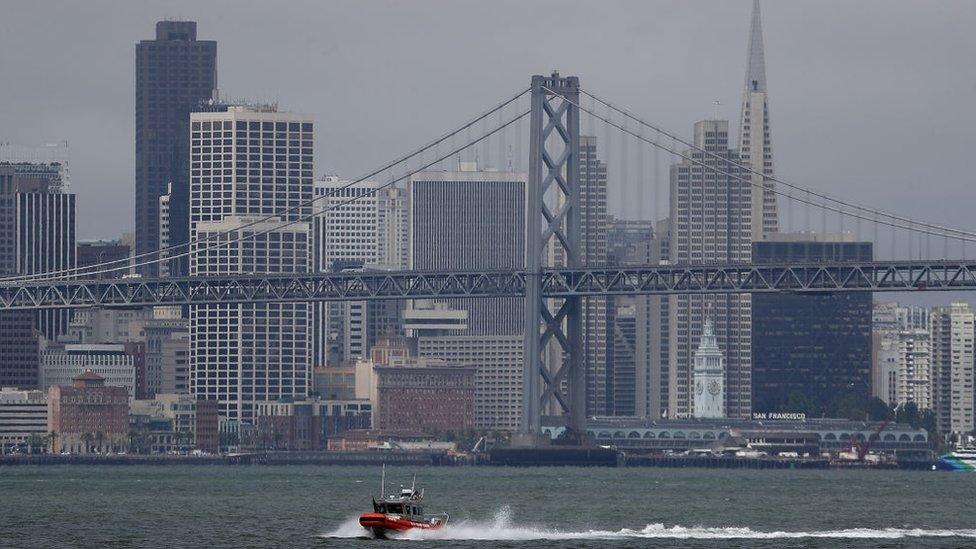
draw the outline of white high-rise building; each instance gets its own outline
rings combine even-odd
[[[872,395],[884,400],[889,406],[902,405],[912,401],[921,409],[929,409],[932,405],[932,374],[930,332],[926,329],[906,329],[876,331],[876,345]]]
[[[694,144],[708,153],[693,149],[685,154],[696,162],[685,160],[671,166],[670,212],[668,260],[681,264],[746,263],[751,260],[751,186],[738,167],[738,152],[728,146],[728,122],[723,120],[707,120],[695,123]],[[694,413],[693,384],[694,349],[700,337],[706,315],[712,319],[718,346],[726,357],[725,412],[730,418],[747,418],[751,416],[751,297],[744,294],[721,295],[685,295],[669,296],[667,306],[667,372],[669,379],[669,416],[673,418],[691,417]],[[714,166],[716,170],[702,168],[699,163]]]
[[[368,181],[354,183],[331,175],[315,182],[314,192],[316,196],[314,226],[314,266],[320,272],[365,268],[400,269],[406,268],[406,203],[404,190],[395,186],[385,187],[376,182]],[[367,356],[371,342],[380,334],[372,333],[371,327],[390,324],[382,319],[389,309],[399,312],[399,307],[391,307],[387,304],[363,302],[315,303],[315,311],[313,356],[316,366],[337,366]]]
[[[194,276],[214,276],[254,273],[284,274],[309,272],[312,267],[311,226],[302,219],[310,215],[313,190],[313,123],[309,116],[279,112],[275,107],[229,106],[225,112],[196,112],[191,114],[190,236],[193,242],[189,273]],[[282,398],[306,399],[311,383],[311,305],[304,303],[193,305],[190,309],[190,393],[198,399],[217,399],[220,415],[232,420],[253,421],[255,403]],[[288,227],[280,227],[282,222],[296,221]],[[217,248],[216,242],[228,242]]]
[[[954,303],[950,306],[934,308],[931,312],[930,319],[931,328],[933,408],[936,414],[939,431],[946,433],[971,433],[974,428],[974,312],[967,303]]]
[[[751,179],[754,191],[751,196],[752,214],[752,240],[757,241],[763,240],[765,236],[778,231],[778,215],[774,181],[767,179],[774,176],[769,104],[767,91],[763,40],[759,0],[754,0],[747,53],[747,65],[742,104],[739,132],[739,150],[743,163],[751,170],[751,174],[745,174]]]
[[[694,418],[725,418],[725,397],[724,393],[725,379],[725,359],[718,345],[713,329],[712,321],[708,319],[704,324],[699,345],[694,355]]]

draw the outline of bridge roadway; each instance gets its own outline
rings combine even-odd
[[[438,271],[375,271],[273,275],[250,275],[210,277],[140,278],[22,282],[0,282],[0,310],[75,308],[97,306],[131,306],[429,298],[485,298],[523,296],[528,273],[518,270],[458,272]],[[947,291],[976,290],[976,260],[920,261],[778,264],[672,265],[545,269],[541,274],[542,291],[546,297],[635,294],[656,295],[736,293],[814,293],[858,291]]]

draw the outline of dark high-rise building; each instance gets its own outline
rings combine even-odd
[[[100,278],[120,278],[128,272],[126,259],[131,255],[130,245],[120,240],[90,240],[88,241],[78,241],[77,246],[77,267],[80,272],[96,272]],[[112,265],[100,266],[107,263]]]
[[[659,328],[659,319],[652,317],[652,296],[612,296],[608,298],[607,345],[608,415],[648,417],[660,417],[660,403],[657,395],[661,390],[661,375],[653,373],[653,360],[652,343],[653,329]],[[611,219],[608,230],[608,263],[612,266],[643,265],[651,263],[654,235],[654,227],[652,221]]]
[[[217,42],[210,40],[197,40],[196,23],[191,21],[161,21],[156,24],[156,39],[140,41],[136,48],[136,254],[154,251],[160,247],[159,222],[160,196],[167,193],[168,184],[172,183],[172,194],[169,206],[169,245],[178,245],[188,241],[189,225],[189,113],[203,101],[211,98],[217,86],[216,65]],[[141,268],[145,274],[157,274],[157,265],[148,265]]]
[[[814,414],[829,412],[831,403],[839,397],[852,394],[865,398],[869,396],[872,342],[872,295],[864,292],[840,292],[823,295],[757,294],[753,296],[752,344],[753,350],[752,386],[753,410],[757,412],[793,411]],[[766,241],[753,243],[753,258],[756,263],[789,262],[818,262],[871,261],[873,256],[871,242],[854,242],[849,235],[800,234],[769,234]]]

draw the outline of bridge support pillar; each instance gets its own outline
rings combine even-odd
[[[549,76],[533,75],[531,83],[530,143],[526,227],[526,279],[523,381],[523,410],[520,439],[524,442],[541,435],[541,418],[544,413],[562,411],[572,434],[580,438],[585,431],[586,403],[585,371],[583,361],[581,297],[575,296],[559,299],[544,299],[542,288],[542,268],[552,266],[581,267],[580,173],[579,150],[579,82],[577,76],[563,77],[555,72]]]

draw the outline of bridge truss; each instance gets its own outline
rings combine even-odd
[[[287,275],[251,275],[212,277],[141,278],[29,282],[0,285],[0,310],[277,302],[346,301],[386,299],[477,298],[525,297],[529,278],[525,270],[473,272],[405,271],[322,273]],[[601,295],[660,295],[738,293],[781,293],[814,294],[833,292],[880,292],[976,290],[976,260],[963,261],[926,261],[790,264],[665,265],[612,268],[568,268],[542,269],[539,280],[541,295],[548,300]]]

